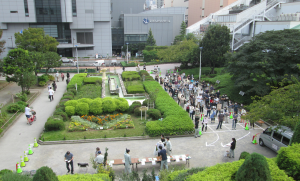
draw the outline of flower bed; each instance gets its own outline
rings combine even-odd
[[[123,129],[130,128],[134,128],[134,125],[132,120],[128,119],[124,120],[117,122],[117,124],[113,126],[113,129]]]
[[[82,118],[88,121],[96,123],[103,126],[105,123],[115,120],[113,119],[117,119],[123,116],[123,114],[121,113],[116,113],[118,114],[110,115],[94,116],[93,115],[91,116],[85,115],[80,118]]]

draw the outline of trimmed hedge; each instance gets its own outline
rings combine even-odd
[[[51,131],[64,130],[65,128],[64,121],[63,123],[63,118],[61,116],[55,115],[50,117],[49,117],[46,123],[45,124],[45,131]]]
[[[154,81],[145,81],[143,82],[146,92],[150,93],[155,91],[158,90],[156,94],[155,105],[156,109],[160,110],[160,111],[163,115],[163,117],[166,117],[161,121],[155,121],[147,122],[146,125],[146,129],[147,133],[151,136],[157,136],[163,134],[167,135],[186,134],[187,131],[191,132],[194,131],[194,125],[192,121],[187,112],[182,109],[168,94],[161,86],[158,82]]]
[[[127,62],[123,61],[124,62],[120,62],[123,67],[133,67],[137,66],[135,62],[131,62],[127,64]]]
[[[75,84],[77,84],[77,90],[79,90],[83,83],[84,78],[87,76],[87,73],[79,73],[81,74],[77,74],[72,77],[74,78],[72,78],[67,86],[67,90],[75,88]]]
[[[139,80],[140,78],[140,74],[139,76],[138,72],[134,71],[125,71],[123,72],[122,73],[122,79],[127,81],[132,80]]]
[[[77,100],[70,100],[65,103],[64,104],[65,107],[70,106],[77,107],[75,106],[79,103],[78,102]]]
[[[245,151],[241,153],[239,159],[239,160],[242,159],[246,159],[246,157],[250,156],[250,153],[249,153]]]
[[[87,115],[89,114],[89,104],[87,103],[85,103],[81,102],[83,103],[78,103],[75,108],[75,112],[80,116]]]
[[[135,108],[137,107],[141,107],[141,103],[136,101],[132,103],[129,107],[128,112],[130,113],[134,113]]]
[[[126,89],[127,93],[129,94],[144,93],[145,91],[143,85],[130,85],[132,86],[127,86]]]
[[[183,170],[176,171],[172,172],[169,176],[168,174],[168,179],[174,181],[181,181],[185,180],[188,176],[195,174],[204,170],[205,170],[206,167],[198,167],[194,168]]]
[[[161,118],[161,112],[157,109],[149,109],[147,112],[147,113],[152,119],[157,120]]]
[[[69,120],[68,115],[67,113],[62,111],[63,110],[57,110],[52,114],[54,115],[58,115],[62,117],[63,119],[63,121],[68,121]]]
[[[85,85],[86,84],[96,84],[96,82],[100,84],[100,86],[102,82],[102,78],[96,77],[86,77],[86,79],[85,77],[83,81]]]
[[[300,144],[296,143],[298,144],[292,144],[291,146],[285,147],[281,147],[278,153],[277,157],[276,162],[279,168],[285,171],[287,174],[288,175],[292,177],[296,180],[300,180],[300,159],[299,155],[300,149]]]
[[[93,99],[96,98],[101,97],[102,95],[102,88],[101,86],[97,84],[98,85],[92,84],[89,84],[82,86],[78,92],[74,99],[89,98]]]
[[[106,97],[102,99],[103,111],[109,113],[111,113],[115,111],[117,107],[114,100],[110,97]]]
[[[128,101],[124,98],[118,98],[114,99],[115,101],[116,107],[117,105],[116,111],[124,112],[128,110],[129,106]]]
[[[66,106],[65,109],[65,111],[70,118],[72,116],[75,115],[75,107],[71,106]]]
[[[72,175],[59,175],[58,177],[59,181],[75,181],[73,180],[80,181],[107,181],[111,180],[108,174],[76,174]]]
[[[47,167],[48,166],[44,166],[40,168],[36,171],[36,173],[33,177],[33,181],[58,181],[58,179],[56,175],[51,168]]]
[[[103,111],[102,103],[102,99],[100,98],[96,98],[98,99],[95,99],[89,103],[90,111],[91,114],[96,115],[100,115]]]

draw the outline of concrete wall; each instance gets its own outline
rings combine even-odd
[[[292,22],[256,22],[255,25],[255,32],[254,30],[255,35],[259,34],[260,33],[268,31],[275,30],[275,31],[278,30],[290,29],[290,23]]]

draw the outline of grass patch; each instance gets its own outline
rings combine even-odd
[[[127,138],[128,137],[137,136],[142,136],[145,131],[145,124],[141,121],[139,117],[133,116],[131,116],[132,119],[134,123],[135,128],[125,129],[108,130],[92,131],[72,132],[68,132],[67,129],[70,122],[65,122],[66,129],[62,131],[55,131],[45,132],[41,135],[41,139],[45,141],[53,141],[64,140],[64,136],[66,140],[79,140],[84,139],[84,137],[87,139],[91,139],[104,138],[106,134],[106,138],[123,137],[125,133]]]
[[[124,83],[127,93],[130,94],[143,93],[145,92],[143,84],[143,82],[139,80],[134,80],[136,81],[124,81]]]

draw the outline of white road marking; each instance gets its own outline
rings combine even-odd
[[[247,134],[242,137],[237,139],[236,141],[240,140],[249,135],[250,134],[250,130],[248,133],[249,134]],[[223,145],[221,142],[221,146],[224,147],[228,147],[231,142],[227,143],[229,144]]]
[[[208,126],[213,132],[214,133],[216,134],[218,138],[217,139],[217,140],[212,143],[208,144],[207,143],[206,141],[206,146],[216,146],[212,144],[216,143],[219,139],[219,136],[217,132],[216,132],[211,128],[209,127],[211,126]]]

